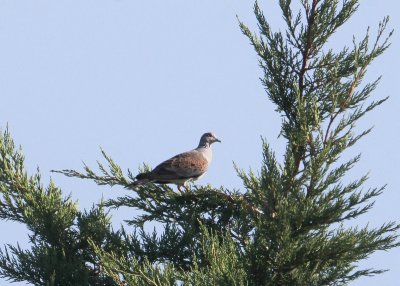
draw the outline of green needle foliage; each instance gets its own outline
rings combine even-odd
[[[52,181],[47,188],[41,184],[39,172],[29,178],[24,168],[24,159],[20,150],[16,150],[7,130],[0,138],[0,218],[20,222],[28,228],[31,248],[26,250],[14,245],[5,245],[0,252],[0,276],[15,281],[25,281],[37,285],[344,285],[360,277],[383,273],[383,269],[361,269],[357,264],[379,250],[387,250],[399,246],[398,235],[399,224],[388,222],[378,227],[351,227],[347,222],[369,211],[385,187],[364,189],[368,175],[347,182],[348,171],[360,160],[360,154],[347,161],[341,159],[343,153],[372,130],[356,132],[356,123],[367,113],[384,102],[387,98],[372,101],[370,97],[380,80],[369,83],[363,82],[368,66],[389,47],[388,41],[392,33],[386,35],[387,17],[380,23],[375,38],[371,39],[369,32],[360,40],[354,38],[351,46],[338,51],[325,48],[331,37],[357,10],[359,0],[299,0],[299,11],[293,11],[294,5],[288,0],[278,1],[286,24],[285,32],[274,32],[257,3],[253,8],[258,22],[259,33],[254,33],[239,20],[241,30],[255,49],[264,75],[261,81],[269,98],[282,118],[281,135],[286,145],[285,155],[279,161],[265,139],[262,145],[263,164],[259,173],[246,172],[235,166],[237,173],[243,181],[244,189],[229,190],[223,187],[193,185],[186,193],[178,193],[168,186],[151,184],[133,187],[134,175],[128,170],[127,174],[102,150],[107,165],[98,162],[98,172],[85,165],[83,172],[71,170],[56,171],[67,176],[92,180],[99,185],[121,186],[127,189],[128,195],[101,203],[88,211],[79,211],[70,197],[65,197]],[[135,208],[134,216],[126,218],[126,223],[134,230],[130,234],[122,227],[115,232],[111,226],[110,210],[117,210],[122,207]],[[159,231],[145,232],[145,224],[157,222]]]
[[[100,263],[94,251],[89,247],[88,239],[90,239],[103,247],[118,250],[123,241],[120,233],[113,232],[110,226],[110,219],[105,212],[102,205],[94,207],[89,211],[79,212],[75,204],[70,197],[63,198],[61,191],[52,181],[47,187],[42,186],[39,170],[34,176],[28,176],[24,166],[24,158],[20,149],[16,149],[7,129],[0,137],[0,218],[4,220],[11,220],[25,225],[29,232],[30,249],[24,250],[18,245],[7,245],[0,249],[0,277],[6,278],[12,281],[25,281],[35,285],[115,285],[111,278],[99,272]]]

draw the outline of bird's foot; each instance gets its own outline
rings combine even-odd
[[[182,194],[187,193],[189,191],[187,187],[183,185],[179,185],[181,186],[178,186],[178,191]]]

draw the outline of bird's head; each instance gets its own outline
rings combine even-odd
[[[199,147],[208,147],[213,143],[217,142],[221,142],[216,136],[215,134],[211,132],[206,132],[208,133],[203,134],[200,140]]]

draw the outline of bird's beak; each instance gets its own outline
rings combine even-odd
[[[214,142],[217,142],[222,143],[220,142],[222,141],[217,138],[216,137]]]

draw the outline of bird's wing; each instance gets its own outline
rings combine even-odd
[[[151,172],[154,178],[171,179],[186,179],[195,178],[201,176],[207,170],[208,166],[208,160],[204,157],[202,153],[196,150],[193,150],[188,152],[182,153],[171,158],[165,161],[160,164]]]

